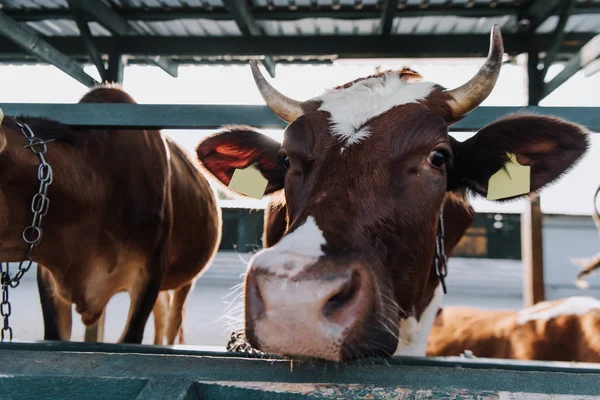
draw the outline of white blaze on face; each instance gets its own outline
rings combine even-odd
[[[535,305],[535,306],[524,309],[519,312],[517,322],[520,324],[524,324],[530,321],[541,320],[545,320],[546,321],[563,316],[574,315],[581,316],[594,309],[600,310],[600,300],[591,297],[577,296],[575,297],[571,297],[553,306],[550,302],[542,302]]]
[[[429,334],[434,322],[443,297],[443,288],[440,282],[434,293],[432,299],[429,304],[422,313],[419,320],[412,316],[406,319],[401,319],[399,325],[399,337],[398,346],[394,355],[401,356],[408,356],[425,357],[426,353],[426,347]]]
[[[428,82],[419,82],[409,83],[399,77],[397,73],[389,72],[382,76],[365,79],[357,82],[347,88],[330,91],[314,99],[323,102],[318,110],[329,112],[331,116],[330,120],[333,126],[333,134],[343,142],[343,149],[368,137],[370,133],[368,127],[361,127],[367,121],[397,106],[410,103],[415,103],[426,98],[433,91],[434,83]]]
[[[262,250],[254,255],[250,261],[250,266],[255,265],[279,276],[290,277],[294,276],[300,272],[307,266],[311,265],[324,255],[322,247],[326,242],[322,232],[317,225],[315,219],[309,215],[304,223],[291,233],[285,236],[273,247]]]

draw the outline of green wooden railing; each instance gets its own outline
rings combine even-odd
[[[318,399],[325,398],[348,399],[519,399],[587,400],[600,397],[600,365],[588,364],[552,363],[481,359],[435,359],[409,358],[369,359],[343,366],[323,362],[287,360],[273,356],[248,356],[240,354],[175,349],[155,346],[76,343],[0,343],[0,399],[248,399]]]

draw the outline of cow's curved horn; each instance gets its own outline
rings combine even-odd
[[[502,38],[500,29],[498,25],[494,25],[491,31],[490,38],[490,49],[485,63],[474,77],[466,83],[459,87],[445,92],[453,97],[448,103],[452,110],[451,119],[459,118],[465,115],[474,109],[486,99],[493,89],[497,81],[502,64],[502,59],[504,51]]]
[[[255,60],[251,60],[250,64],[255,82],[263,98],[269,107],[278,117],[287,122],[290,123],[305,113],[301,105],[301,102],[291,99],[282,94],[269,84],[260,71]]]

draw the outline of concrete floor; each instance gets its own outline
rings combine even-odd
[[[184,322],[186,345],[225,347],[233,328],[239,327],[242,315],[240,285],[248,254],[220,253],[207,273],[200,278],[188,301],[187,311]],[[473,272],[476,267],[481,272],[482,266],[474,260],[458,260],[452,260],[448,281],[449,292],[444,299],[444,305],[466,305],[489,308],[502,308],[517,309],[521,307],[519,262],[507,261],[485,261],[487,271],[496,271],[498,277],[494,278]],[[13,328],[15,341],[28,341],[43,340],[43,324],[34,268],[32,268],[23,280],[18,288],[11,290],[12,315],[10,322]],[[107,308],[105,328],[105,342],[116,342],[121,334],[127,315],[130,300],[126,293],[120,293],[113,297]],[[82,341],[84,328],[79,315],[74,312],[72,335],[72,341]],[[151,316],[146,329],[143,343],[152,344],[154,330]]]

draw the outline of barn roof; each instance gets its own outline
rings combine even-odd
[[[490,28],[497,23],[503,32],[506,52],[511,56],[526,52],[534,46],[542,53],[549,52],[556,61],[568,59],[600,31],[600,0],[97,0],[5,0],[0,3],[0,63],[45,62],[67,64],[63,69],[69,74],[77,65],[69,62],[107,62],[109,55],[126,54],[129,62],[156,64],[175,76],[179,64],[230,63],[246,62],[249,57],[261,57],[269,73],[274,74],[274,63],[330,62],[339,58],[481,57],[487,53]]]

